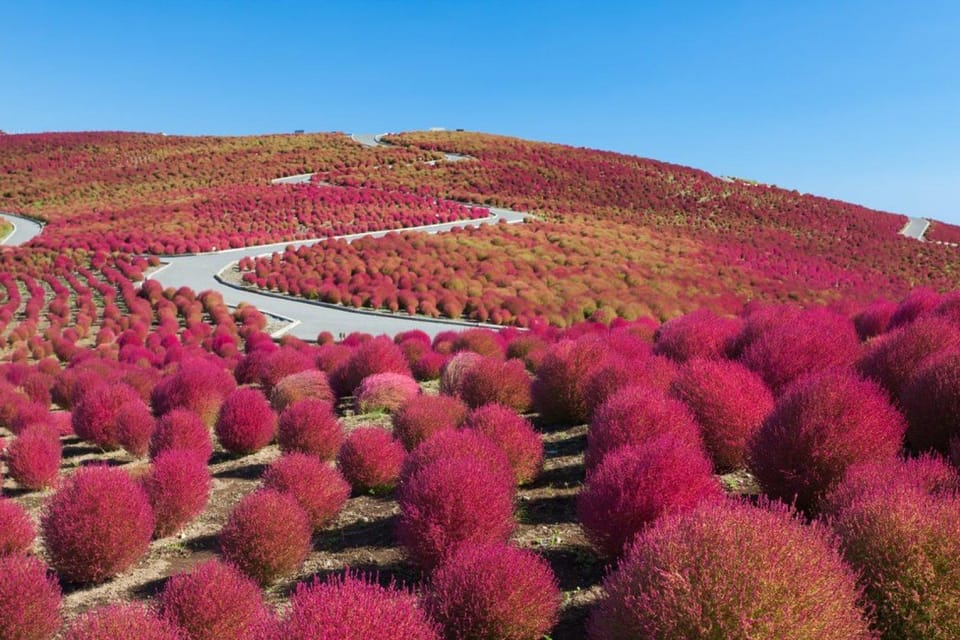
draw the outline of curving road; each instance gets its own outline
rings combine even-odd
[[[43,230],[43,225],[37,221],[14,214],[8,213],[0,213],[0,217],[4,218],[8,222],[13,225],[13,231],[0,241],[0,245],[13,246],[24,244],[39,234]]]
[[[904,236],[910,238],[920,241],[925,241],[924,235],[930,224],[929,220],[922,218],[915,218],[911,217],[908,222],[899,233]]]

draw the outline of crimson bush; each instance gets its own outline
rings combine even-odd
[[[142,402],[135,390],[126,385],[101,383],[82,394],[72,412],[72,427],[77,436],[108,450],[120,447],[117,421],[119,410],[124,404]]]
[[[563,340],[551,346],[537,370],[531,389],[533,409],[539,413],[544,421],[549,424],[579,424],[585,422],[588,416],[585,394],[585,384],[591,370],[606,358],[606,349],[599,337],[589,334],[575,340]]]
[[[143,457],[147,455],[152,434],[156,427],[156,422],[147,405],[138,399],[133,402],[127,402],[120,406],[116,414],[117,440],[122,448],[135,457]]]
[[[468,457],[483,464],[499,481],[511,487],[515,486],[515,475],[508,458],[501,448],[490,438],[474,430],[447,430],[439,433],[417,446],[406,458],[401,469],[400,478],[401,484],[407,481],[411,476],[425,467],[437,461]]]
[[[310,454],[325,460],[331,460],[336,456],[343,440],[343,430],[330,404],[318,398],[307,398],[293,402],[279,415],[277,438],[280,449],[285,453],[298,452]]]
[[[21,554],[26,552],[32,547],[36,532],[33,522],[24,508],[18,502],[0,497],[0,557],[15,554]]]
[[[242,386],[225,397],[215,424],[215,432],[221,446],[229,452],[237,454],[249,454],[258,451],[272,442],[277,434],[277,417],[263,393],[256,389]]]
[[[405,403],[420,394],[420,388],[415,379],[409,375],[388,372],[371,375],[363,379],[358,387],[354,391],[356,412],[365,413],[380,411],[391,413],[397,410]]]
[[[725,357],[729,345],[738,334],[743,322],[736,318],[718,316],[709,310],[701,309],[670,320],[659,327],[655,335],[654,353],[666,356],[678,362],[684,362],[693,358],[701,358],[715,360]]]
[[[338,471],[315,456],[301,453],[289,453],[282,456],[271,464],[263,474],[264,487],[292,495],[307,514],[314,530],[320,530],[332,521],[343,507],[350,494],[350,486]]]
[[[52,640],[61,626],[61,590],[56,580],[48,574],[47,567],[39,560],[33,557],[16,554],[0,558],[0,638],[15,640]]]
[[[155,521],[155,537],[160,538],[174,534],[203,511],[209,499],[211,486],[211,474],[204,461],[194,451],[179,449],[163,451],[153,461],[152,467],[143,484],[154,513]]]
[[[378,427],[361,427],[351,432],[347,437],[338,455],[338,463],[341,471],[356,493],[370,492],[376,495],[386,494],[392,491],[398,480],[406,454],[403,445],[393,438],[389,431]]]
[[[450,396],[420,395],[410,399],[393,414],[392,419],[395,434],[407,449],[411,450],[437,433],[446,430],[458,428],[467,417],[468,407],[460,399]]]
[[[950,440],[960,434],[960,351],[928,358],[909,379],[901,394],[901,402],[909,425],[906,434],[907,441],[915,451],[935,450],[945,454],[949,453]]]
[[[587,374],[583,392],[588,417],[592,417],[599,406],[618,390],[628,386],[643,386],[667,390],[677,375],[677,365],[671,360],[663,356],[649,356],[633,360],[622,357],[615,353],[596,366]]]
[[[121,603],[102,606],[88,611],[74,618],[61,636],[62,640],[188,640],[187,635],[173,624],[161,618],[149,608],[140,603]]]
[[[152,435],[149,448],[150,459],[154,459],[164,451],[175,449],[184,449],[195,453],[202,461],[207,462],[213,454],[213,446],[209,430],[198,414],[189,409],[174,409],[160,418]]]
[[[271,404],[277,412],[281,412],[297,401],[309,398],[326,402],[332,405],[335,401],[335,397],[329,383],[326,373],[315,369],[310,369],[283,377],[272,389],[270,395]]]
[[[365,377],[378,373],[397,373],[410,376],[411,372],[401,349],[385,336],[381,336],[368,341],[357,346],[347,359],[333,369],[330,374],[330,384],[336,394],[341,397],[351,395]]]
[[[3,453],[3,457],[6,461],[9,474],[21,487],[32,490],[40,490],[56,486],[58,480],[62,454],[61,443],[57,434],[51,427],[44,425],[34,425],[25,430],[9,444]]]
[[[505,454],[512,468],[517,484],[525,484],[531,482],[538,476],[543,466],[543,443],[540,436],[534,429],[531,423],[506,406],[495,404],[487,404],[477,408],[469,414],[464,426],[485,436],[494,442]]]
[[[502,404],[520,413],[526,412],[530,408],[531,400],[531,380],[523,361],[516,359],[504,360],[498,357],[494,358],[485,357],[464,372],[459,388],[460,396],[468,406],[474,408],[491,403]]]
[[[462,391],[462,384],[466,373],[483,360],[482,356],[471,351],[463,351],[455,355],[445,362],[441,370],[440,379],[440,390],[441,394],[460,397]]]
[[[163,415],[174,409],[181,408],[190,409],[197,413],[208,427],[214,425],[221,405],[228,394],[232,392],[236,385],[235,379],[228,370],[208,360],[192,358],[181,362],[175,372],[163,378],[153,389],[151,399],[156,415]]]

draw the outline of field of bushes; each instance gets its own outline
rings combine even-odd
[[[952,276],[951,247],[900,238],[900,217],[627,156],[470,134],[401,135],[393,147],[366,149],[338,135],[222,139],[105,134],[0,135],[0,207],[47,220],[43,233],[25,246],[0,251],[0,639],[505,639],[952,639],[960,634],[960,295]],[[248,284],[329,301],[437,316],[480,317],[514,327],[374,336],[359,329],[346,336],[271,337],[268,317],[252,305],[228,307],[218,292],[165,287],[150,276],[165,255],[362,228],[395,229],[438,216],[459,219],[486,214],[447,199],[532,210],[540,221],[435,235],[389,234],[381,240],[335,241],[240,264]],[[269,185],[278,176],[318,171],[313,185]],[[441,151],[465,153],[474,159],[443,163]]]

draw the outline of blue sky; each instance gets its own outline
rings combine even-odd
[[[376,132],[446,126],[622,151],[843,199],[890,211],[960,222],[960,3],[953,1],[794,2],[476,2],[469,0],[441,2],[30,2],[0,2],[0,128],[9,132],[98,129],[233,134],[311,130]]]

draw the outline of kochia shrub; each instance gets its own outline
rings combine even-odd
[[[453,352],[460,352],[467,351],[476,353],[484,357],[493,357],[502,358],[505,347],[502,339],[497,333],[489,329],[482,328],[466,329],[457,334],[452,343]]]
[[[527,640],[544,637],[554,627],[561,601],[561,594],[550,566],[535,553],[505,544],[465,544],[459,546],[431,574],[425,605],[431,616],[443,626],[447,638],[496,638],[502,640]]]
[[[513,470],[517,484],[525,484],[534,480],[543,468],[543,443],[539,434],[534,429],[531,423],[508,407],[497,404],[487,404],[477,408],[469,414],[464,426],[485,436],[499,446],[506,456]]]
[[[179,449],[163,451],[153,461],[152,468],[142,483],[154,512],[155,522],[155,536],[159,538],[174,534],[203,511],[209,499],[211,487],[211,474],[204,461],[194,451]]]
[[[219,540],[221,550],[226,560],[234,564],[249,576],[261,584],[266,585],[296,572],[304,561],[310,549],[312,529],[308,515],[292,495],[269,489],[261,489],[245,496],[234,508],[220,533]]]
[[[725,357],[728,347],[739,333],[742,323],[741,319],[718,316],[708,310],[702,309],[670,320],[659,327],[655,335],[654,353],[666,356],[681,363],[693,358],[701,358],[715,360]]]
[[[515,475],[508,458],[501,448],[490,438],[474,430],[447,430],[437,434],[419,445],[408,454],[401,469],[400,482],[404,483],[415,473],[437,461],[467,457],[483,464],[492,475],[500,482],[511,487],[515,486]]]
[[[909,379],[901,395],[901,402],[909,425],[906,434],[907,443],[916,451],[934,450],[945,454],[949,453],[950,440],[960,434],[960,352],[952,352],[939,357],[929,357]]]
[[[128,403],[142,403],[135,390],[126,385],[101,383],[82,394],[72,412],[72,427],[77,436],[108,450],[115,449],[120,446],[117,420],[121,407]]]
[[[39,490],[53,487],[57,484],[62,455],[62,447],[58,436],[53,428],[45,425],[34,425],[25,430],[9,444],[3,453],[3,457],[7,464],[8,473],[21,487],[32,490]]]
[[[720,499],[723,495],[719,484],[712,474],[711,466],[701,449],[668,435],[637,445],[628,446],[608,455],[590,475],[577,500],[578,518],[590,541],[607,557],[618,558],[637,534],[663,516],[689,510],[704,501]]]
[[[215,426],[215,432],[222,447],[231,453],[240,454],[249,454],[258,451],[272,442],[277,432],[277,417],[263,393],[254,388],[242,387],[231,392],[223,401]]]
[[[881,299],[874,302],[865,307],[853,317],[853,323],[861,340],[865,341],[886,332],[897,305],[890,301]]]
[[[859,603],[860,595],[853,573],[821,526],[801,524],[787,508],[778,503],[763,508],[724,499],[663,520],[641,533],[617,568],[604,582],[604,598],[593,610],[587,627],[590,640],[630,640],[637,638],[672,640],[679,638],[753,638],[759,640],[870,640],[874,637]]]
[[[323,460],[331,460],[336,456],[343,440],[343,430],[330,404],[320,398],[307,398],[293,402],[279,415],[277,438],[280,449],[285,453],[298,452],[314,455]]]
[[[322,582],[315,578],[312,582],[298,584],[290,600],[290,609],[285,620],[281,623],[279,636],[288,640],[441,640],[435,625],[425,613],[413,593],[390,586],[384,587],[378,584],[375,578],[349,573],[342,577],[334,577]]]
[[[413,561],[428,570],[434,566],[456,545],[467,541],[482,542],[505,542],[514,529],[512,486],[491,472],[487,464],[470,457],[437,460],[422,468],[411,476],[401,487],[398,501],[401,512],[397,527],[397,538]]]
[[[235,379],[228,370],[208,360],[202,359],[190,359],[181,362],[176,371],[162,379],[154,388],[151,397],[151,401],[156,414],[162,415],[174,409],[181,408],[191,409],[198,414],[206,426],[214,426],[220,407],[224,400],[236,387]]]
[[[150,458],[154,459],[164,451],[175,449],[181,449],[188,450],[196,454],[203,462],[207,462],[213,454],[213,445],[209,430],[198,414],[188,409],[175,409],[163,415],[158,421],[150,440],[149,451]]]
[[[585,396],[585,384],[591,370],[606,358],[606,349],[600,337],[589,334],[575,340],[563,340],[552,345],[536,371],[536,377],[531,388],[533,407],[547,424],[580,424],[588,419],[588,409]]]
[[[437,433],[446,430],[458,428],[466,418],[468,411],[467,406],[457,398],[450,396],[419,395],[410,399],[393,414],[392,419],[395,434],[407,449],[411,450]]]
[[[389,431],[375,426],[357,428],[349,434],[339,452],[337,461],[341,471],[354,490],[359,493],[369,492],[377,495],[390,493],[396,485],[407,452],[401,443],[393,438]]]
[[[127,402],[119,407],[116,418],[117,432],[117,439],[121,447],[134,457],[143,457],[148,454],[151,437],[156,427],[156,422],[149,408],[144,402],[138,400],[133,402]]]
[[[0,497],[0,557],[15,554],[21,554],[26,552],[32,547],[36,532],[32,520],[24,508],[18,502]]]
[[[90,466],[77,469],[48,501],[41,519],[41,530],[51,563],[65,581],[81,583],[98,583],[114,577],[134,564],[146,552],[154,530],[154,518],[146,493],[124,470],[104,466]]]
[[[335,397],[329,383],[326,373],[315,369],[310,369],[283,377],[272,389],[270,395],[271,404],[277,412],[281,412],[297,401],[309,398],[326,402],[332,405],[335,401]]]
[[[336,394],[341,397],[351,395],[363,379],[370,375],[391,372],[410,376],[411,372],[401,349],[388,338],[383,336],[368,341],[357,346],[346,360],[339,364],[330,372],[330,384]]]
[[[380,411],[391,413],[396,411],[404,404],[419,394],[421,389],[415,379],[409,375],[388,372],[371,375],[363,379],[354,392],[356,410],[360,413],[366,413]]]
[[[749,464],[766,494],[790,502],[795,501],[798,508],[807,511],[815,511],[821,498],[839,482],[848,468],[855,463],[894,458],[899,452],[907,425],[901,414],[891,405],[882,389],[873,382],[863,380],[846,371],[832,370],[802,379],[788,389],[777,402],[774,409],[748,446]]]
[[[350,494],[350,486],[338,471],[315,456],[302,453],[289,453],[282,456],[271,464],[263,474],[263,482],[265,487],[288,494],[294,497],[307,514],[314,530],[320,530],[332,521],[343,507]]]
[[[61,626],[61,590],[56,580],[48,574],[47,567],[39,560],[33,557],[16,554],[0,558],[0,638],[20,640],[52,640]]]
[[[526,412],[531,406],[531,379],[523,362],[517,359],[506,360],[488,357],[482,359],[466,370],[459,386],[459,395],[469,407],[475,408],[490,403],[502,404],[520,413]]]
[[[158,598],[158,603],[161,616],[183,629],[191,640],[244,640],[257,637],[259,632],[273,622],[273,616],[264,601],[263,594],[257,584],[232,565],[215,560],[210,560],[196,565],[188,572],[175,575],[170,578]]]
[[[471,351],[463,351],[455,355],[445,362],[441,370],[440,379],[440,390],[441,394],[459,397],[462,392],[462,384],[466,373],[483,361],[483,357]]]
[[[73,619],[61,637],[64,640],[188,640],[187,635],[175,625],[159,616],[145,605],[137,603],[121,603],[101,606],[86,612]]]
[[[592,417],[599,406],[617,391],[625,387],[632,386],[654,387],[666,391],[677,376],[677,365],[671,360],[663,356],[647,356],[638,360],[630,360],[617,354],[609,357],[590,371],[584,384],[584,399],[588,417]]]

